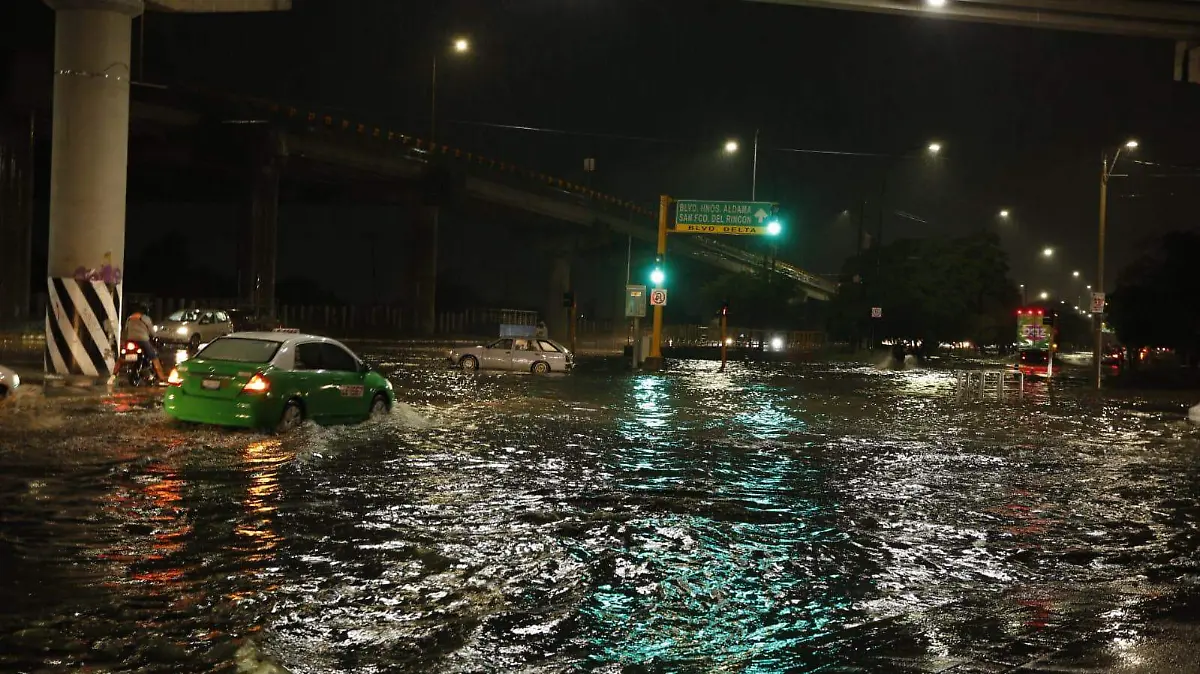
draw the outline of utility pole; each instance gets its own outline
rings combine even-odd
[[[1100,187],[1100,196],[1098,234],[1098,252],[1096,292],[1103,292],[1104,288],[1106,229],[1107,225],[1107,188],[1110,175],[1107,151],[1102,158],[1102,167]],[[1094,382],[1097,392],[1102,388],[1103,334],[1103,307],[1098,314],[1093,306],[1094,349],[1093,356]]]

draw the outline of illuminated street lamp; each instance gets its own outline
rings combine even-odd
[[[751,201],[756,200],[757,164],[758,156],[759,135],[760,131],[756,129],[754,139],[753,154],[752,177],[752,186]],[[726,154],[736,154],[740,148],[739,143],[735,140],[731,139],[726,141],[724,148]]]
[[[1054,249],[1050,247],[1046,247],[1042,252],[1043,256],[1049,258],[1054,255]]]
[[[930,6],[930,7],[939,8],[945,7],[947,0],[926,0],[926,4]]]
[[[936,155],[940,152],[942,148],[941,144],[937,142],[933,142],[927,148],[930,153]]]
[[[436,134],[436,113],[437,91],[437,54],[435,53],[432,62],[431,89],[431,107],[430,130],[429,140],[431,149],[434,146]],[[452,43],[452,49],[455,54],[464,54],[470,51],[470,43],[468,39],[464,37],[456,37]]]
[[[1045,291],[1044,291],[1040,293],[1040,299],[1043,300],[1048,300],[1049,298],[1049,293]]]
[[[1105,244],[1107,224],[1107,199],[1108,183],[1119,159],[1122,149],[1135,150],[1140,146],[1136,139],[1129,139],[1122,148],[1118,148],[1110,164],[1107,151],[1102,154],[1102,163],[1098,235],[1098,244],[1097,285],[1100,293],[1104,291],[1105,278],[1104,274],[1105,254]],[[1093,359],[1094,381],[1097,391],[1102,387],[1102,380],[1103,315],[1094,315],[1093,319],[1094,327],[1094,342]]]
[[[1072,274],[1074,278],[1079,278],[1080,276],[1080,272],[1078,271],[1073,271],[1073,274]]]
[[[999,213],[999,217],[1002,218],[1006,219],[1010,217],[1010,211],[1007,209],[1002,209]]]

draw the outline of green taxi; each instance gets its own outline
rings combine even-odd
[[[166,414],[180,421],[238,427],[270,429],[286,433],[307,419],[323,424],[356,422],[389,412],[396,401],[393,387],[385,377],[370,368],[341,343],[324,337],[283,332],[244,332],[220,337],[205,346],[192,358],[178,365],[170,372],[164,403]]]

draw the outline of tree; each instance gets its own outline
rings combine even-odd
[[[1017,303],[1017,289],[1008,277],[1007,258],[994,233],[981,233],[955,239],[902,239],[848,259],[843,267],[842,289],[835,301],[831,330],[840,336],[858,342],[870,330],[876,337],[920,341],[926,344],[969,340],[979,344],[1009,342],[1013,327],[1013,316]],[[883,309],[882,319],[870,319],[872,306]]]
[[[805,325],[807,316],[805,294],[796,281],[766,271],[757,273],[727,273],[717,277],[703,286],[701,293],[714,315],[726,300],[731,306],[731,323],[745,328],[800,329],[810,326]]]
[[[1109,320],[1120,340],[1133,353],[1144,347],[1163,347],[1175,349],[1181,358],[1193,363],[1200,352],[1200,277],[1193,272],[1196,259],[1200,259],[1200,233],[1175,231],[1164,235],[1148,250],[1119,274],[1116,288],[1109,300]]]

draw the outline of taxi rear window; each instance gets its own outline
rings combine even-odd
[[[241,338],[220,338],[211,343],[197,354],[196,358],[252,363],[265,363],[272,360],[282,344],[276,341]]]

